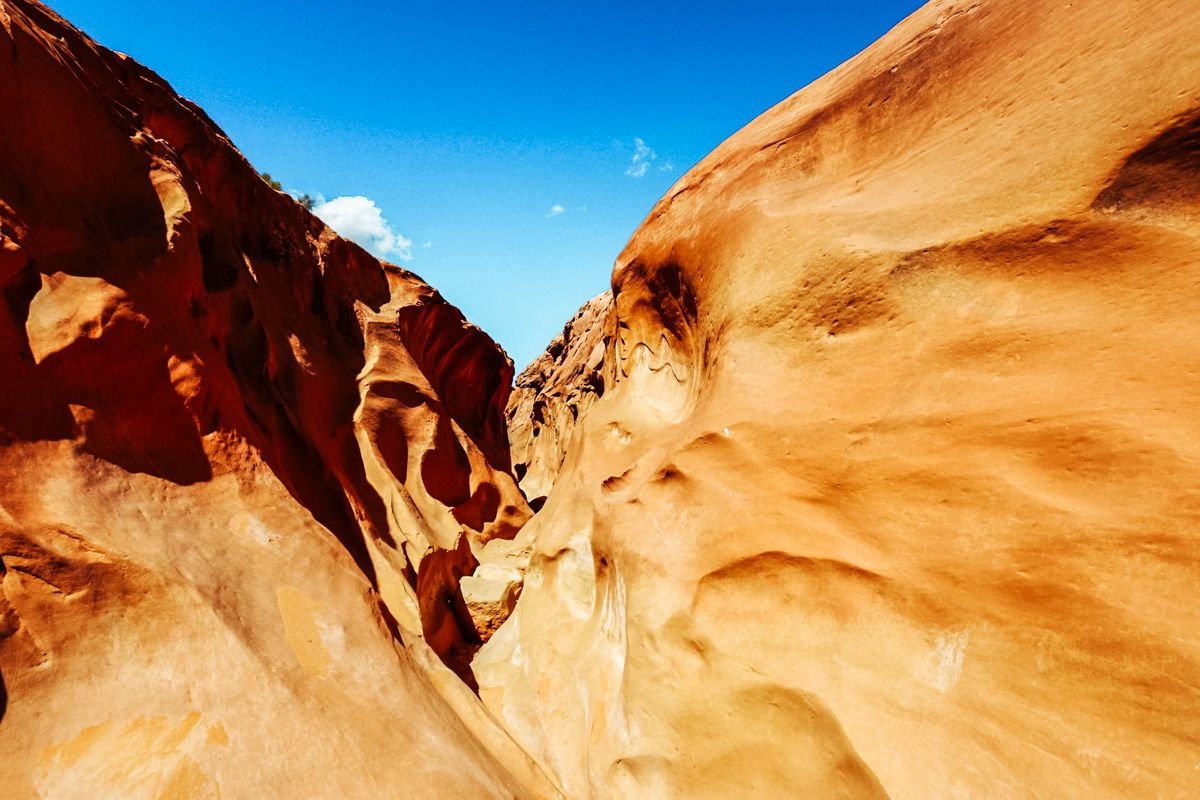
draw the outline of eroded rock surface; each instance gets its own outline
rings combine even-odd
[[[604,392],[602,371],[606,344],[612,335],[608,328],[612,309],[612,293],[607,291],[585,303],[543,353],[522,371],[508,400],[506,414],[514,467],[525,495],[538,508],[545,499],[560,471],[578,421]]]
[[[615,265],[612,335],[604,353],[604,394],[582,418],[545,506],[521,533],[533,552],[517,609],[473,661],[483,699],[573,797],[1071,797],[1186,797],[1194,793],[1200,707],[1200,547],[1200,169],[1200,6],[1186,0],[1155,3],[977,0],[930,3],[859,56],[755,120],[683,177],[651,213]]]
[[[503,413],[513,369],[503,352],[416,276],[377,261],[265,184],[205,114],[132,59],[99,47],[36,1],[2,0],[0,12],[0,409],[0,794],[6,797],[554,797],[555,789],[439,659],[480,640],[456,581],[472,572],[485,545],[511,538],[531,513],[511,474]]]
[[[1200,697],[1197,525],[1200,520],[1200,10],[1193,2],[942,1],[928,4],[866,52],[757,119],[682,178],[635,234],[613,271],[613,294],[590,301],[508,395],[513,368],[501,351],[414,274],[376,261],[267,186],[207,117],[134,61],[99,47],[33,0],[0,0],[0,598],[0,795],[16,797],[557,797],[590,798],[699,797],[1190,797],[1194,792]]]

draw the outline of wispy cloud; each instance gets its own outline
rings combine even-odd
[[[666,173],[671,173],[675,171],[675,166],[672,161],[668,160],[659,166],[659,171]]]
[[[381,210],[374,201],[364,196],[340,196],[327,201],[322,198],[312,209],[313,213],[340,235],[357,243],[379,258],[398,258],[405,261],[412,260],[412,240],[395,231],[383,216]]]
[[[421,246],[426,249],[432,248],[434,242],[430,241],[425,241]]]
[[[566,208],[560,204],[554,204],[550,209],[546,216],[548,218],[552,218],[560,215],[566,212]]]
[[[641,137],[635,137],[634,144],[635,149],[625,173],[629,176],[639,178],[645,176],[651,165],[658,158],[656,153]]]

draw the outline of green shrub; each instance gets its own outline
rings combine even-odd
[[[307,210],[312,211],[317,202],[315,198],[305,193],[293,199]],[[267,172],[264,172],[259,175],[270,187],[276,191],[282,192],[283,188],[282,184],[276,180]]]

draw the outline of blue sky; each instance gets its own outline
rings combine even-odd
[[[430,282],[506,348],[520,368],[537,355],[584,301],[607,287],[614,259],[653,204],[682,173],[752,118],[862,49],[920,5],[916,0],[841,2],[520,2],[248,2],[164,3],[159,0],[48,0],[51,6],[105,45],[129,54],[159,72],[181,93],[204,107],[255,166],[279,179],[287,189],[338,200],[324,214]]]

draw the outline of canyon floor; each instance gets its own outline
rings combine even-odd
[[[755,119],[683,176],[632,234],[605,293],[589,301],[519,377],[503,350],[417,275],[374,258],[266,183],[207,114],[131,58],[100,46],[36,0],[0,0],[0,797],[9,798],[1194,798],[1200,766],[1200,5],[1192,1],[933,0],[856,57]]]

